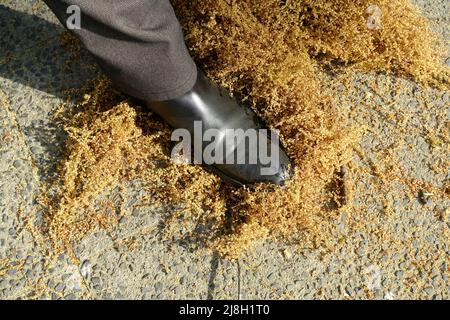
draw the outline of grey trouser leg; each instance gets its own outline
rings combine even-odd
[[[81,10],[81,30],[73,30],[88,50],[94,55],[105,72],[112,80],[118,89],[131,96],[147,101],[157,101],[174,99],[184,94],[193,88],[197,77],[197,70],[195,64],[189,54],[185,44],[181,28],[169,0],[44,0],[65,26],[68,18],[67,9],[70,5],[78,5]]]

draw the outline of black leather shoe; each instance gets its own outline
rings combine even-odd
[[[290,178],[292,167],[290,160],[280,144],[277,136],[265,129],[264,125],[251,108],[242,105],[225,90],[220,88],[208,79],[203,72],[199,70],[197,81],[193,89],[181,97],[173,100],[148,103],[148,107],[162,118],[175,129],[183,129],[191,135],[193,139],[198,139],[198,134],[202,135],[214,128],[215,135],[213,140],[214,146],[224,146],[223,153],[213,153],[214,157],[218,154],[221,161],[212,162],[201,159],[204,164],[221,177],[238,185],[251,185],[257,183],[270,183],[282,185]],[[237,134],[232,144],[229,134],[233,131],[228,129],[241,129],[249,134],[255,132],[259,134],[244,136]],[[200,152],[194,148],[194,153],[198,164],[198,158],[212,141],[200,142]],[[269,158],[260,156],[270,154]],[[239,130],[234,132],[239,134]],[[248,139],[253,136],[253,140]],[[199,147],[198,142],[195,147]],[[267,151],[272,149],[272,153]]]

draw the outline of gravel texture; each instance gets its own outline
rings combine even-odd
[[[65,137],[52,115],[62,102],[63,90],[80,87],[86,81],[95,77],[99,71],[90,67],[91,58],[85,53],[68,67],[66,62],[71,58],[58,39],[63,29],[41,1],[20,1],[1,0],[0,6],[0,177],[0,298],[72,299],[89,298],[116,299],[231,299],[303,299],[326,298],[349,299],[405,299],[412,298],[445,299],[450,298],[448,233],[450,227],[448,198],[428,195],[426,190],[414,197],[410,197],[408,187],[400,181],[390,186],[387,196],[394,199],[392,213],[387,215],[377,196],[382,191],[374,188],[369,174],[357,181],[355,203],[365,203],[370,214],[392,241],[374,236],[375,232],[369,228],[351,228],[350,221],[355,222],[355,212],[346,212],[336,220],[335,237],[343,237],[342,245],[334,250],[305,250],[267,241],[236,262],[220,260],[215,254],[189,250],[180,245],[169,244],[158,237],[160,220],[165,213],[152,205],[134,206],[139,193],[138,183],[125,186],[128,197],[122,205],[133,212],[121,221],[117,229],[110,232],[100,230],[86,237],[74,249],[75,258],[64,255],[51,259],[40,235],[35,231],[42,219],[36,201],[60,156]],[[431,146],[423,127],[438,128],[448,121],[449,93],[420,87],[405,80],[398,80],[385,76],[355,75],[354,91],[339,98],[340,105],[349,122],[368,125],[372,129],[362,137],[361,146],[367,154],[375,157],[379,149],[404,138],[411,147],[399,150],[396,155],[399,164],[407,174],[441,187],[448,178],[448,167],[440,171],[432,170],[434,164],[449,157],[447,147],[436,148]],[[415,1],[445,39],[449,38],[449,6],[446,0]],[[357,108],[354,104],[376,95],[370,84],[388,85],[393,81],[403,81],[407,90],[399,97],[386,97],[391,103],[381,100],[377,109]],[[396,124],[385,115],[406,109],[409,115],[403,136],[397,136]],[[431,98],[427,110],[420,108],[417,100],[424,95]],[[441,252],[444,258],[437,259],[433,252]]]

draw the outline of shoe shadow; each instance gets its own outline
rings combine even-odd
[[[35,15],[15,10],[0,4],[0,28],[1,32],[0,43],[0,88],[6,95],[10,102],[10,106],[17,118],[21,129],[34,156],[38,166],[40,177],[46,181],[55,171],[55,166],[61,156],[61,151],[66,140],[66,135],[60,124],[54,118],[54,113],[63,101],[71,105],[82,97],[76,95],[69,97],[66,90],[81,87],[99,75],[99,69],[93,68],[95,62],[86,51],[80,48],[75,55],[67,49],[61,40],[65,30],[60,24],[52,23]]]
[[[0,5],[0,28],[1,32],[0,43],[0,84],[7,89],[17,90],[25,86],[59,98],[66,98],[65,91],[71,88],[80,87],[99,72],[91,67],[95,62],[83,48],[77,52],[78,57],[74,56],[73,52],[69,52],[61,40],[61,36],[65,33],[65,29],[61,26],[50,22],[42,18],[22,12]]]

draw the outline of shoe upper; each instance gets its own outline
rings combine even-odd
[[[149,108],[161,117],[174,128],[187,130],[194,139],[198,139],[199,134],[203,137],[207,132],[211,139],[202,139],[200,148],[194,149],[194,156],[202,157],[202,163],[207,165],[217,174],[240,185],[249,185],[262,182],[273,183],[281,186],[289,178],[292,167],[289,158],[279,142],[277,134],[273,131],[269,131],[251,108],[242,104],[227,91],[219,87],[211,81],[199,69],[197,81],[193,89],[181,97],[172,100],[148,103]],[[215,150],[207,153],[213,156],[205,158],[206,150]],[[214,139],[210,137],[212,132],[214,132]]]

